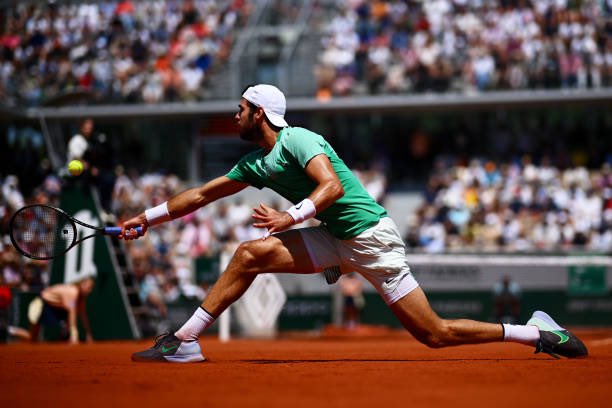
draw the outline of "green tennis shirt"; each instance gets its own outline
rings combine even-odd
[[[331,146],[322,136],[303,128],[295,127],[282,128],[272,150],[267,155],[264,149],[259,149],[244,156],[226,175],[229,179],[247,183],[257,188],[268,187],[295,204],[308,197],[316,187],[316,183],[308,177],[304,169],[312,158],[320,154],[326,154],[344,189],[345,195],[316,216],[328,229],[332,235],[340,239],[349,239],[374,225],[383,217],[387,215],[386,210],[375,202],[352,172],[338,156]]]

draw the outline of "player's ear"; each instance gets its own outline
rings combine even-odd
[[[265,113],[262,107],[257,107],[255,112],[254,117],[258,122],[261,121],[265,120]]]

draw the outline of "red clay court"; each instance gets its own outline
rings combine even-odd
[[[392,331],[383,335],[351,336],[331,333],[324,336],[287,336],[274,340],[234,340],[223,344],[210,335],[200,339],[208,362],[196,364],[133,363],[129,360],[131,353],[151,346],[151,341],[125,342],[99,342],[91,345],[39,344],[11,344],[0,347],[0,383],[3,391],[2,406],[7,407],[290,407],[435,407],[442,406],[465,407],[488,406],[527,407],[547,406],[562,407],[608,407],[612,392],[612,329],[578,330],[574,332],[581,336],[590,350],[591,356],[583,360],[556,360],[545,354],[533,355],[529,348],[515,344],[494,344],[431,350],[418,343],[408,333]]]

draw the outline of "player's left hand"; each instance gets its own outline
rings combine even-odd
[[[253,209],[254,213],[252,217],[261,222],[252,223],[255,228],[267,228],[267,233],[263,239],[266,239],[270,234],[283,231],[294,225],[295,221],[287,212],[280,212],[261,203],[259,207]]]

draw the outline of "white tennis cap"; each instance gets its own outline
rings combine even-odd
[[[276,86],[264,84],[259,84],[248,88],[242,96],[246,100],[263,109],[267,117],[273,125],[281,128],[289,126],[284,117],[286,109],[286,100],[284,94]]]

